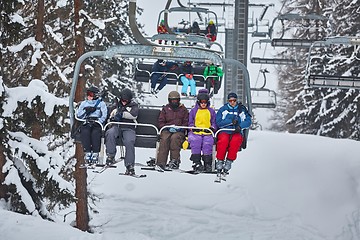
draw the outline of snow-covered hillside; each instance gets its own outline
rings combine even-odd
[[[192,175],[176,172],[161,173],[136,169],[138,173],[145,173],[148,177],[140,179],[117,175],[125,170],[121,162],[116,169],[108,169],[102,174],[96,174],[89,170],[89,187],[92,192],[100,197],[100,201],[90,204],[93,208],[91,224],[95,232],[91,234],[78,231],[61,222],[63,217],[59,216],[59,223],[51,223],[35,217],[25,216],[1,210],[0,227],[2,238],[9,240],[18,240],[30,237],[37,240],[92,239],[102,240],[119,239],[127,240],[150,239],[227,239],[249,239],[256,240],[275,239],[279,240],[316,239],[359,239],[358,217],[360,169],[360,143],[355,141],[332,139],[314,136],[251,131],[247,150],[238,153],[238,158],[226,182],[214,183],[214,175]],[[145,163],[155,150],[137,149],[137,162]],[[191,165],[189,159],[190,151],[182,151],[182,169],[188,169]],[[74,218],[74,214],[69,214],[66,219],[69,224]]]

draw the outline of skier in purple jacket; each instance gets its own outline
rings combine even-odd
[[[200,89],[197,98],[197,102],[195,106],[191,110],[189,114],[189,127],[204,128],[202,129],[192,129],[188,134],[188,139],[191,149],[192,154],[190,158],[193,162],[193,170],[201,172],[203,171],[208,172],[212,172],[212,153],[214,141],[211,131],[215,133],[216,129],[216,114],[214,109],[210,107],[209,95],[207,89]],[[202,164],[201,159],[203,160],[204,164]]]

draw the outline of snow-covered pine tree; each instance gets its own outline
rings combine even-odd
[[[0,164],[4,172],[0,177],[1,184],[0,197],[6,200],[9,209],[20,212],[40,215],[49,218],[48,212],[60,207],[66,207],[73,199],[73,187],[68,186],[68,181],[72,181],[71,175],[73,163],[73,144],[69,139],[67,100],[61,99],[68,96],[75,62],[76,61],[74,39],[73,6],[71,1],[44,1],[45,6],[43,38],[40,42],[35,40],[36,19],[38,10],[37,5],[32,1],[1,1],[3,11],[1,15],[0,30],[2,35],[0,48],[1,48],[1,106],[0,130],[2,145]],[[96,7],[93,1],[86,1],[82,15],[88,20],[83,22],[86,32],[86,51],[102,50],[109,46],[116,44],[126,44],[131,42],[131,35],[126,21],[127,13],[127,1],[96,1]],[[124,85],[131,69],[129,62],[116,61],[105,64],[91,60],[86,63],[86,76],[90,84],[99,84],[104,79],[117,79],[121,77]],[[32,134],[31,126],[33,121],[38,121],[42,130],[38,140],[31,138]],[[42,62],[40,80],[34,80],[32,74],[37,62]],[[13,92],[19,93],[24,88],[23,96],[19,96]]]
[[[331,89],[319,88],[300,92],[296,99],[300,106],[297,112],[288,122],[293,125],[297,132],[313,134],[338,138],[349,138],[359,140],[360,135],[359,132],[359,90],[351,89]],[[353,76],[360,77],[359,60],[359,55],[355,46],[345,45],[334,45],[327,48],[320,48],[317,52],[311,53],[319,57],[313,61],[311,70],[315,74],[319,74],[339,76]],[[332,35],[337,36],[358,36],[359,32],[359,17],[357,12],[360,8],[360,1],[347,1],[338,2],[330,9],[326,9],[329,13],[332,29]]]
[[[294,101],[304,88],[304,77],[308,48],[284,48],[277,56],[287,59],[296,58],[298,65],[277,66],[279,84],[278,82],[279,91],[278,105],[272,118],[276,121],[275,122],[272,127],[277,130],[282,131],[296,132],[298,126],[287,124],[288,120],[295,115],[298,110],[302,108],[302,102]],[[284,20],[281,31],[285,31],[283,38],[296,39],[302,39],[321,40],[327,35],[327,21],[301,18],[292,21]],[[283,7],[278,14],[296,14],[299,16],[305,16],[309,14],[315,14],[320,16],[324,15],[323,7],[324,9],[326,7],[325,3],[330,1],[318,0],[313,1],[305,0],[296,1],[292,0],[282,0]]]

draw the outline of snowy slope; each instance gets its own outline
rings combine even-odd
[[[37,240],[50,239],[139,239],[250,239],[254,240],[271,239],[318,239],[359,239],[355,232],[357,228],[350,226],[360,220],[357,216],[359,195],[358,187],[360,142],[346,140],[338,140],[314,136],[252,131],[250,135],[248,149],[239,153],[238,158],[227,181],[219,184],[213,182],[214,175],[192,175],[175,172],[160,173],[136,169],[138,173],[146,173],[148,178],[138,179],[117,175],[125,170],[121,162],[116,169],[109,169],[102,174],[96,174],[89,170],[89,189],[101,199],[92,204],[91,221],[95,234],[83,233],[65,225],[46,222],[38,218],[1,211],[0,230],[8,240],[22,239],[26,236],[36,235]],[[152,149],[137,149],[137,162],[145,163],[148,157],[155,155]],[[182,151],[182,168],[187,169],[191,166],[189,159],[190,151]],[[71,214],[66,218],[69,223],[75,218]]]

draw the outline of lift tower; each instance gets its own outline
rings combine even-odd
[[[249,0],[235,0],[234,9],[234,22],[233,26],[226,28],[225,43],[225,57],[235,59],[247,65],[248,31],[248,16]],[[229,93],[234,91],[238,93],[240,99],[243,103],[245,100],[245,90],[244,81],[240,81],[237,79],[244,79],[243,74],[238,69],[234,68],[226,68],[225,87],[225,97]],[[226,99],[223,100],[226,101]]]

